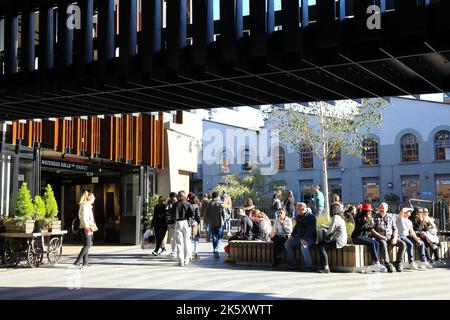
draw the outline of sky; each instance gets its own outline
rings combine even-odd
[[[219,11],[220,4],[220,0],[214,0],[214,18],[215,20],[219,20],[220,16],[220,9]],[[249,15],[249,4],[250,0],[243,0],[243,12],[244,16],[247,15]],[[275,0],[275,10],[281,10],[281,0]],[[311,5],[315,5],[316,4],[316,0],[309,0],[309,4]]]

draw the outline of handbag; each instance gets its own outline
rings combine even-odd
[[[90,228],[92,232],[94,232],[98,231],[98,228],[95,222],[91,225],[91,227]]]

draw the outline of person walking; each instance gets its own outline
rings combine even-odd
[[[162,195],[158,199],[158,204],[154,208],[154,213],[153,218],[151,223],[151,227],[153,228],[155,233],[156,243],[155,250],[151,253],[155,256],[161,255],[162,253],[166,251],[165,244],[163,241],[166,235],[168,228],[167,224],[166,209],[165,199]]]
[[[225,221],[225,209],[224,205],[219,196],[218,192],[212,192],[212,200],[207,207],[206,216],[210,226],[213,240],[213,253],[215,258],[220,258],[219,252],[221,244],[221,241],[223,237],[223,229]]]
[[[206,235],[206,241],[209,242],[210,242],[211,234],[209,224],[208,220],[207,222],[206,213],[207,207],[210,201],[208,198],[208,196],[206,193],[202,193],[200,197],[200,212],[201,218],[203,222],[203,225],[205,229]]]
[[[289,190],[286,199],[285,199],[283,204],[286,215],[287,216],[290,218],[295,218],[296,211],[295,210],[295,199],[292,190]]]
[[[325,201],[323,193],[320,190],[320,186],[318,185],[313,185],[312,188],[312,196],[313,212],[316,217],[322,215],[324,211],[324,205]]]
[[[221,198],[222,202],[223,201],[225,209],[225,229],[227,232],[227,236],[228,238],[232,236],[231,232],[231,228],[232,208],[232,201],[231,196],[228,195],[224,189]]]
[[[193,254],[192,259],[197,260],[201,258],[198,254],[199,244],[202,227],[201,229],[201,223],[199,205],[198,200],[194,193],[192,193],[192,192],[188,194],[188,201],[191,205],[193,212],[194,216],[191,220],[191,228],[192,232],[191,237],[193,241]]]
[[[82,196],[79,203],[80,208],[78,214],[80,223],[79,227],[79,231],[81,238],[83,242],[83,246],[77,258],[74,263],[74,265],[80,268],[89,267],[88,258],[90,248],[93,244],[93,237],[94,233],[97,229],[94,217],[93,210],[93,204],[95,200],[95,196],[87,191],[85,191]]]
[[[274,192],[273,196],[272,205],[272,212],[275,220],[278,216],[278,211],[281,207],[282,209],[282,204],[280,198],[280,196],[278,192]]]
[[[186,194],[183,190],[178,193],[178,202],[172,206],[172,217],[175,222],[175,230],[176,250],[178,262],[179,266],[183,267],[190,262],[192,249],[191,246],[191,237],[192,229],[191,231],[190,221],[194,216],[191,204],[187,202]]]
[[[174,192],[170,192],[169,197],[166,208],[166,212],[168,221],[167,220],[168,232],[168,238],[170,242],[171,246],[171,251],[170,256],[173,257],[176,255],[176,251],[175,230],[175,220],[173,220],[172,215],[172,209],[178,201],[178,198],[176,193]]]

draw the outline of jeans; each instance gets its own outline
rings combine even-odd
[[[379,260],[379,245],[378,241],[370,237],[366,236],[359,236],[356,238],[352,239],[354,244],[359,244],[368,246],[370,250],[371,254],[372,260],[378,262]]]
[[[274,212],[274,220],[277,220],[278,218],[278,210]]]
[[[213,242],[213,252],[219,252],[220,247],[223,236],[223,227],[210,227],[211,229],[212,238]]]
[[[227,219],[229,220],[226,220],[225,225],[225,227],[227,232],[231,232],[231,219]]]
[[[406,243],[408,258],[408,262],[411,263],[414,261],[414,244],[409,236],[401,236],[400,238]],[[426,261],[425,246],[424,242],[422,240],[421,242],[418,246],[419,251],[419,255],[420,261]]]
[[[88,255],[90,247],[93,245],[93,235],[91,234],[86,233],[84,229],[79,229],[79,231],[81,238],[83,242],[83,246],[80,252],[78,257],[75,262],[76,264],[81,263],[82,260],[83,265],[88,265]]]
[[[305,263],[305,267],[308,269],[312,269],[312,259],[311,255],[310,248],[315,242],[315,239],[307,239],[306,242],[307,242],[305,246],[300,244],[301,240],[304,240],[297,237],[291,237],[285,244],[285,248],[287,257],[287,261],[289,266],[295,266],[297,263],[295,256],[294,249],[299,246],[300,246],[302,255],[303,255]]]
[[[211,230],[209,224],[205,224],[206,237],[206,241],[209,242],[211,239]]]
[[[175,226],[177,257],[178,261],[181,265],[188,263],[191,256],[191,228],[188,223],[188,220],[181,220],[176,222]]]
[[[388,252],[388,246],[393,244],[391,244],[384,240],[376,239],[379,243],[380,247],[380,255],[384,260],[385,264],[390,262],[390,260]],[[406,243],[400,239],[397,239],[396,245],[392,245],[398,247],[398,249],[395,262],[400,263],[404,262],[403,261],[403,256],[405,252],[406,248]]]

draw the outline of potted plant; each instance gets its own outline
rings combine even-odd
[[[54,195],[51,185],[48,184],[45,190],[44,195],[44,200],[46,208],[46,219],[48,219],[50,224],[50,227],[51,231],[57,231],[61,230],[61,220],[58,219],[58,212],[59,214],[57,202]]]
[[[49,221],[46,217],[46,208],[45,203],[42,198],[38,195],[36,195],[34,201],[34,212],[35,226],[35,230],[39,232],[44,232],[48,231],[49,225]]]
[[[9,217],[4,220],[4,224],[6,228],[6,232],[13,233],[33,233],[35,221],[33,219],[35,209],[32,200],[30,193],[27,187],[27,183],[24,182],[19,190],[17,198],[16,205],[14,210],[15,214],[13,217]]]

